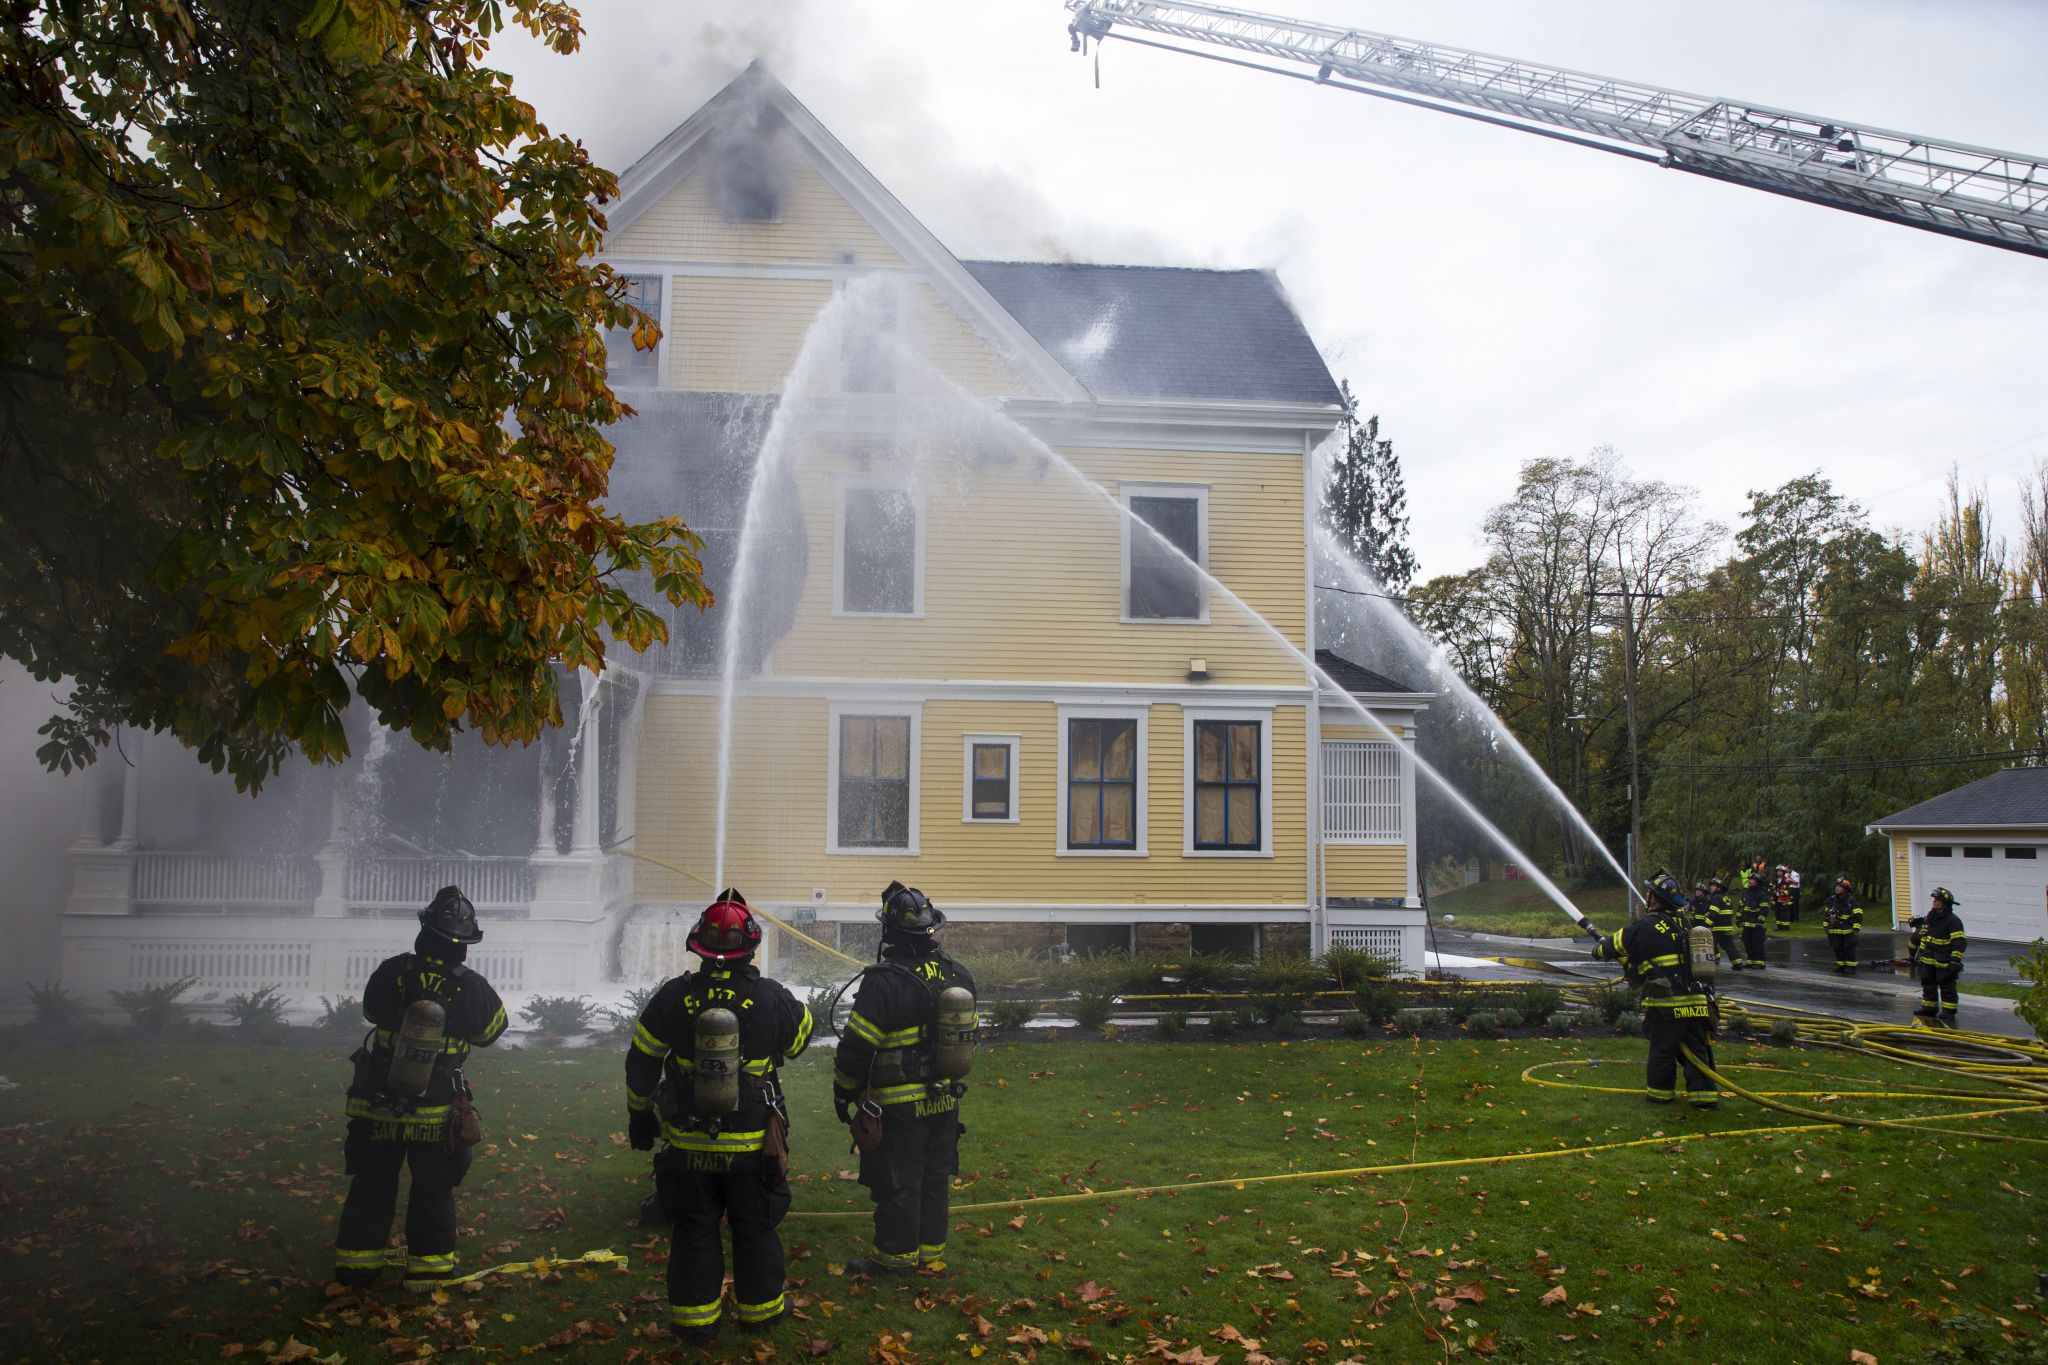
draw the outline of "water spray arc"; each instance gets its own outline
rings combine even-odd
[[[1434,681],[1447,687],[1466,708],[1491,722],[1493,737],[1514,756],[1522,770],[1537,781],[1560,810],[1565,812],[1635,900],[1644,899],[1618,860],[1572,801],[1452,665],[1441,645],[1430,639],[1389,600],[1382,585],[1340,545],[1327,527],[1318,525],[1315,548],[1324,562],[1318,565],[1318,581],[1325,570],[1349,580],[1337,586],[1353,594],[1353,599],[1367,603],[1366,609],[1413,646],[1426,661]]]
[[[1307,703],[1311,707],[1334,699],[1374,734],[1393,744],[1402,761],[1414,763],[1477,828],[1525,865],[1541,890],[1585,932],[1596,932],[1567,896],[1490,820],[1429,763],[1417,756],[1370,708],[1335,682],[1307,653],[1216,576],[1125,506],[1114,493],[1084,473],[1067,457],[1005,413],[936,369],[891,327],[860,338],[894,358],[896,372],[920,384],[952,414],[965,414],[971,422],[973,439],[975,448],[997,447],[1010,456],[1028,458],[1037,469],[1052,469],[1089,503],[1108,513],[1127,534],[1166,554],[1214,596],[1226,602],[1280,648],[1316,692]],[[811,321],[756,459],[741,527],[734,578],[722,608],[727,611],[720,689],[714,880],[724,884],[733,759],[733,728],[741,646],[763,556],[759,541],[765,516],[764,495],[783,471],[821,376],[821,356],[844,353],[845,330],[882,291],[900,288],[879,275],[855,282],[829,300]],[[890,407],[898,422],[910,405],[899,396]]]

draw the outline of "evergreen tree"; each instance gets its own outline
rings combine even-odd
[[[1407,544],[1408,524],[1404,478],[1391,440],[1380,438],[1378,414],[1360,420],[1347,380],[1342,389],[1348,413],[1344,426],[1344,447],[1329,463],[1322,491],[1322,520],[1338,541],[1391,595],[1405,596],[1416,569],[1416,561]]]

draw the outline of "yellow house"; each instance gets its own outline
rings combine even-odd
[[[773,77],[752,68],[624,173],[602,254],[663,328],[652,353],[613,337],[612,380],[640,414],[617,429],[613,503],[637,517],[677,512],[703,535],[718,608],[678,619],[669,648],[636,661],[612,730],[619,778],[601,822],[634,852],[633,912],[701,905],[706,881],[739,885],[756,905],[854,945],[892,878],[921,887],[947,912],[955,947],[1297,951],[1357,943],[1420,965],[1422,930],[1414,852],[1413,721],[1429,697],[1316,648],[1309,536],[1316,508],[1312,452],[1343,417],[1338,389],[1271,272],[957,260]]]

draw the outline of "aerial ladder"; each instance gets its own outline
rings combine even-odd
[[[1737,101],[1712,98],[1379,33],[1199,3],[1160,3],[1155,0],[1067,0],[1073,48],[1114,38],[1469,117],[1863,215],[2036,256],[2048,256],[2048,172],[2039,158]],[[1273,65],[1225,55],[1229,50],[1292,65]],[[1199,48],[1136,36],[1142,31]]]

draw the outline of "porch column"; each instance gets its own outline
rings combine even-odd
[[[121,818],[119,834],[109,847],[131,851],[139,845],[140,764],[144,745],[141,732],[125,732],[132,740],[132,752],[128,754],[128,760],[119,770],[123,781]]]
[[[594,857],[598,851],[601,825],[601,724],[603,687],[601,683],[589,693],[579,727],[580,733],[575,757],[576,799],[572,825],[571,856]]]
[[[539,858],[551,858],[557,856],[553,783],[548,770],[548,742],[544,737],[535,745],[538,791],[538,813],[534,857]]]
[[[109,779],[105,763],[101,762],[92,765],[83,775],[85,789],[81,803],[80,826],[72,849],[82,851],[97,850],[105,846],[104,825],[104,797]]]
[[[337,917],[347,914],[347,876],[349,860],[347,848],[348,805],[345,798],[348,783],[337,774],[330,788],[330,819],[327,837],[314,857],[319,874],[319,886],[313,906],[315,916]]]

